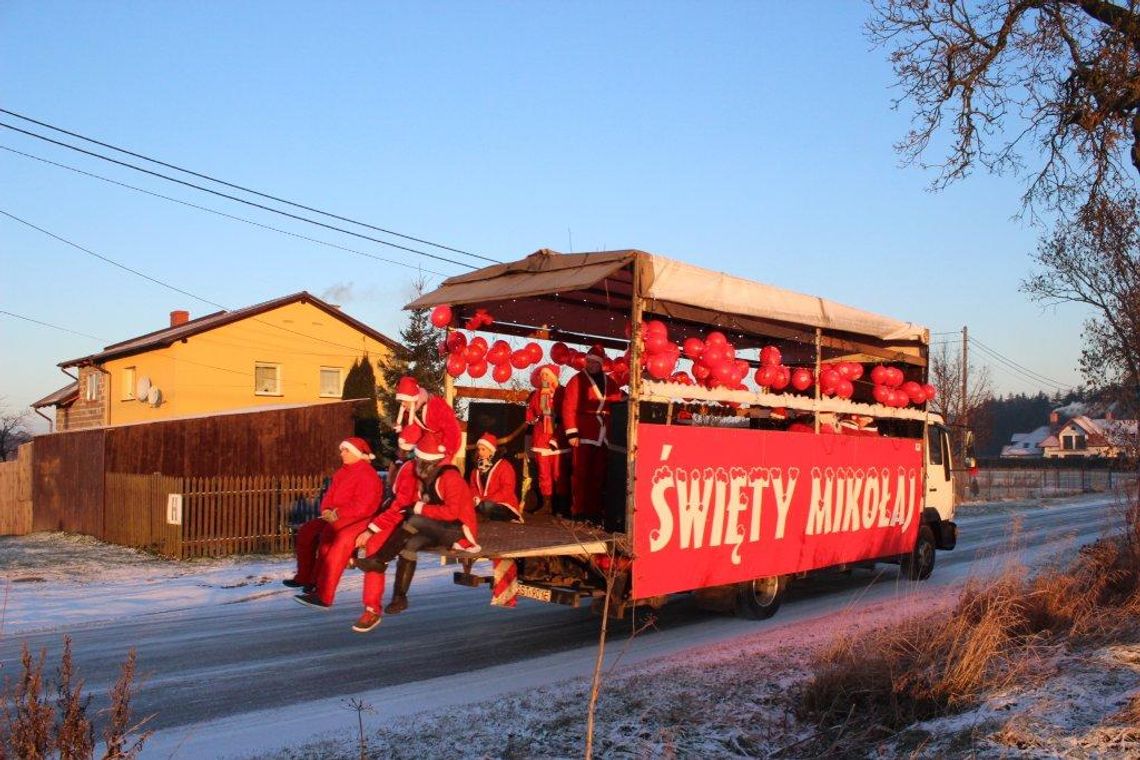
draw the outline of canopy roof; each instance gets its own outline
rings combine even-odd
[[[816,297],[713,271],[637,250],[626,250],[565,254],[543,249],[521,260],[488,267],[445,280],[439,288],[413,301],[406,308],[420,308],[446,304],[457,306],[510,302],[509,308],[496,307],[495,318],[533,325],[543,324],[540,305],[532,299],[563,301],[566,307],[577,305],[575,320],[580,329],[600,335],[613,334],[598,317],[605,310],[628,312],[632,293],[632,265],[637,261],[641,268],[641,294],[651,312],[709,324],[723,324],[727,318],[742,317],[870,338],[887,343],[928,343],[927,328]],[[613,323],[613,314],[604,318]]]

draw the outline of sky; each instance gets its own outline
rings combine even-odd
[[[906,132],[910,115],[892,109],[893,75],[884,50],[872,48],[861,29],[870,11],[862,2],[830,2],[805,16],[795,4],[767,2],[240,3],[60,2],[8,0],[0,5],[0,107],[158,159],[397,232],[500,260],[515,260],[543,247],[562,251],[637,248],[929,326],[935,342],[958,341],[963,325],[982,345],[1062,386],[1077,385],[1082,311],[1070,305],[1043,309],[1019,292],[1040,230],[1017,220],[1020,179],[977,174],[939,194],[928,191],[932,173],[902,163],[892,147]],[[165,326],[171,309],[188,309],[194,317],[307,289],[395,338],[413,280],[422,273],[432,284],[469,268],[323,229],[176,185],[0,127],[0,398],[17,410],[67,383],[56,364]],[[362,253],[353,253],[204,212],[21,155],[12,150]],[[997,392],[1054,391],[971,347],[971,364],[988,363]],[[480,265],[485,261],[355,227],[357,231],[449,259]],[[111,265],[94,253],[204,300],[198,300]],[[8,215],[89,250],[83,252]],[[1,114],[3,122],[26,129],[29,123]]]

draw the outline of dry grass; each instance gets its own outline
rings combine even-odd
[[[819,726],[823,743],[832,743],[840,736],[871,743],[898,732],[915,722],[955,713],[978,704],[987,694],[1016,683],[1023,684],[1048,674],[1050,655],[1071,644],[1093,644],[1140,636],[1140,506],[1134,501],[1129,506],[1128,532],[1085,546],[1068,567],[1051,569],[1030,578],[1022,567],[1011,567],[995,580],[969,582],[952,612],[914,618],[863,636],[843,638],[821,653],[811,667],[815,675],[804,685],[799,700],[799,717]]]

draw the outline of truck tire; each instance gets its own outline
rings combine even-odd
[[[778,610],[782,600],[786,586],[786,578],[782,576],[771,576],[737,584],[737,590],[736,611],[739,616],[747,619],[760,620],[771,618]]]
[[[913,551],[902,559],[901,564],[902,573],[910,580],[924,580],[930,577],[935,564],[935,553],[936,545],[933,530],[929,525],[921,525],[919,531],[918,538]]]

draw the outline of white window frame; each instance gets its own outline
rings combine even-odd
[[[345,371],[342,367],[324,366],[320,366],[318,374],[318,396],[322,398],[341,398],[343,395],[343,389],[345,378]],[[326,393],[324,389],[323,377],[325,372],[337,372],[337,389],[335,393]]]
[[[86,373],[84,384],[84,400],[90,402],[96,402],[100,400],[101,373],[97,370],[93,368]]]
[[[120,400],[125,401],[131,401],[136,400],[137,374],[137,366],[131,366],[123,368],[122,377],[122,386],[120,396]]]
[[[283,378],[282,365],[279,363],[255,361],[254,382],[254,393],[258,396],[267,396],[278,397],[283,396]],[[258,369],[273,369],[276,379],[276,389],[272,391],[263,391],[259,389],[257,383]]]

